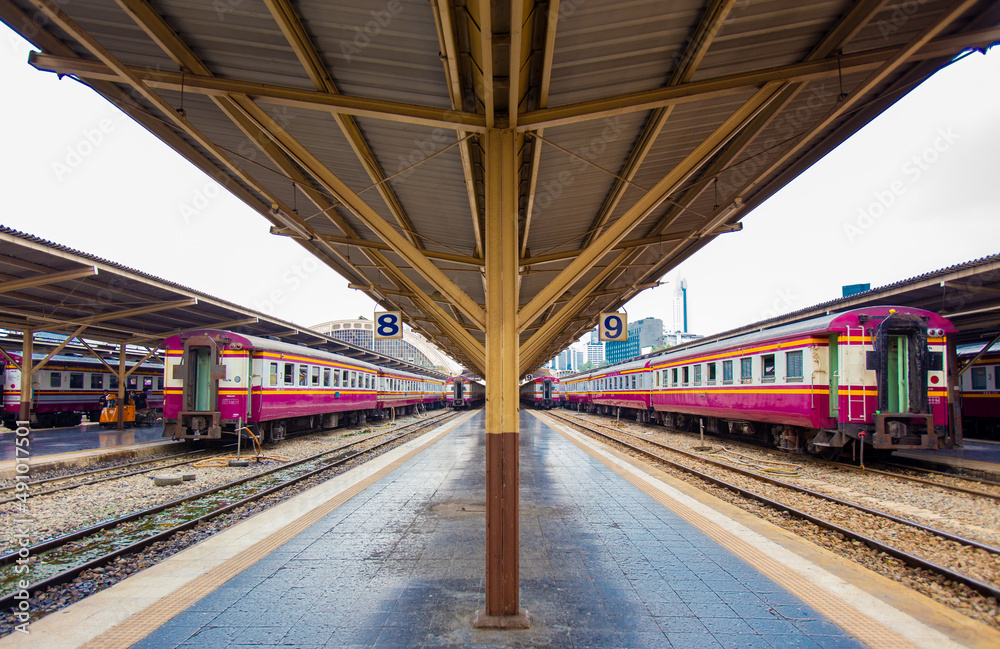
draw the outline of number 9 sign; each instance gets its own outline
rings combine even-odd
[[[375,312],[375,326],[374,339],[402,339],[402,327],[401,312],[396,311],[394,312]]]
[[[602,341],[628,341],[627,320],[627,314],[621,313],[603,313],[600,315],[599,338]]]

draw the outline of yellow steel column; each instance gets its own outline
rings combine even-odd
[[[526,628],[531,624],[528,612],[519,608],[519,535],[518,470],[519,410],[518,396],[519,342],[517,330],[518,241],[517,220],[516,136],[514,131],[492,129],[485,135],[486,177],[485,259],[486,264],[486,608],[476,612],[474,626],[478,628]]]
[[[126,343],[121,343],[119,347],[118,372],[117,412],[117,420],[116,429],[120,431],[124,429],[124,416],[126,397],[126,382],[127,378],[125,361],[126,357]]]
[[[25,329],[22,333],[21,375],[20,382],[20,400],[19,421],[30,421],[32,398],[32,388],[33,348],[33,331]]]

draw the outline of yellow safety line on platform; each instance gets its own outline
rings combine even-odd
[[[913,642],[864,613],[829,589],[815,583],[778,559],[767,554],[736,534],[692,509],[642,477],[617,463],[602,451],[613,454],[636,471],[642,471],[647,479],[661,483],[665,489],[670,489],[669,476],[651,476],[647,467],[637,464],[634,459],[613,449],[598,449],[588,445],[589,438],[566,428],[551,418],[530,412],[565,438],[652,497],[673,512],[784,588],[872,649],[910,649],[922,646]],[[936,608],[935,615],[938,619],[947,618],[946,625],[960,618],[965,632],[964,645],[954,638],[949,638],[951,647],[991,647],[1000,635],[985,625],[950,611],[918,593],[906,589],[910,596],[926,599],[927,608]],[[725,516],[723,509],[731,506],[702,491],[695,500]],[[928,635],[940,633],[942,639],[948,636],[924,619],[920,620],[906,612],[896,609],[913,620],[914,624],[923,626]],[[905,588],[857,566],[855,570],[868,572],[868,578],[888,584],[892,588]],[[859,590],[865,590],[841,574],[843,570],[833,569],[830,574]],[[884,593],[864,591],[874,598],[880,598]],[[888,596],[881,601],[888,601],[887,606],[894,606],[893,597]],[[840,558],[815,546],[822,552],[835,559]],[[930,646],[944,646],[926,638]],[[720,508],[704,500],[718,501]],[[822,566],[815,564],[818,572],[826,569]],[[678,491],[681,486],[691,489],[691,485],[680,483]],[[766,521],[760,520],[761,524],[771,526]],[[774,540],[759,532],[765,539]],[[733,519],[738,526],[744,524]],[[925,612],[926,619],[933,617]],[[800,553],[803,560],[810,560]]]
[[[255,543],[235,556],[219,564],[121,622],[79,646],[83,649],[126,649],[249,567],[400,466],[428,448],[475,414],[474,410],[455,421],[443,425],[443,430],[384,467],[280,528],[274,533]],[[74,607],[87,604],[92,598],[112,591],[114,586],[53,615],[71,611]],[[116,586],[143,575],[141,572]],[[239,525],[253,524],[254,517]],[[199,543],[183,552],[197,548]]]

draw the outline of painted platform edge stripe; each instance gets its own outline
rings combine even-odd
[[[942,645],[929,639],[929,644],[916,644],[868,616],[862,611],[838,597],[836,593],[811,582],[804,576],[754,547],[740,537],[718,525],[616,463],[611,459],[573,436],[582,434],[569,432],[557,423],[535,413],[530,413],[541,419],[568,440],[643,491],[769,578],[777,583],[860,641],[875,649],[888,649],[922,647],[959,647],[976,645],[963,645],[940,631],[913,619],[913,623],[930,634],[949,641]],[[643,472],[650,481],[660,482],[658,478]],[[621,461],[628,463],[630,458],[623,456]],[[905,611],[899,614],[912,618]],[[642,471],[641,467],[634,467],[636,471]]]
[[[120,623],[79,645],[83,649],[125,649],[136,643],[238,574],[249,567],[370,486],[437,442],[466,420],[464,418],[444,425],[444,429],[404,455],[313,509],[290,522],[273,534],[249,547],[238,555],[218,565]],[[247,524],[252,518],[240,523]]]

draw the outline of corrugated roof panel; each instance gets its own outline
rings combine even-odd
[[[580,238],[587,233],[615,182],[615,174],[620,173],[622,164],[647,117],[645,113],[634,113],[604,120],[547,130],[543,136],[571,154],[542,142],[542,163],[538,178],[529,239],[529,244],[532,254],[542,254],[546,251],[579,248]],[[604,170],[599,169],[592,165],[602,166]]]
[[[454,133],[439,129],[399,123],[358,119],[370,144],[379,154],[379,159],[386,176],[394,176],[387,182],[406,209],[406,214],[418,231],[426,237],[420,244],[432,250],[470,255],[474,252],[476,244],[459,148]],[[373,188],[362,195],[367,201],[378,194]]]
[[[703,3],[689,1],[666,4],[656,0],[640,0],[627,3],[593,3],[573,2],[561,4],[549,104],[553,106],[659,87],[665,84],[677,61],[682,57],[684,44],[696,26],[703,9]]]
[[[939,18],[941,12],[953,4],[947,0],[921,0],[917,2],[903,2],[897,0],[886,4],[865,26],[852,40],[844,52],[852,52],[905,44]],[[955,31],[951,28],[948,32]]]
[[[112,3],[82,0],[60,4],[60,8],[115,56],[131,65],[172,70],[176,70],[177,66],[120,7]],[[80,46],[73,46],[84,58],[91,59],[96,58]],[[36,14],[32,9],[30,15]]]
[[[306,89],[315,89],[292,49],[263,2],[259,0],[242,0],[235,2],[192,3],[174,0],[166,0],[157,3],[155,7],[171,27],[188,45],[215,76]]]
[[[335,3],[311,0],[294,4],[341,93],[449,108],[450,104],[430,2],[418,0],[397,0],[375,4],[361,0],[339,0]]]
[[[697,80],[722,76],[750,70],[797,63],[805,58],[815,45],[853,4],[846,0],[789,3],[778,0],[752,2],[737,2],[693,78]]]

